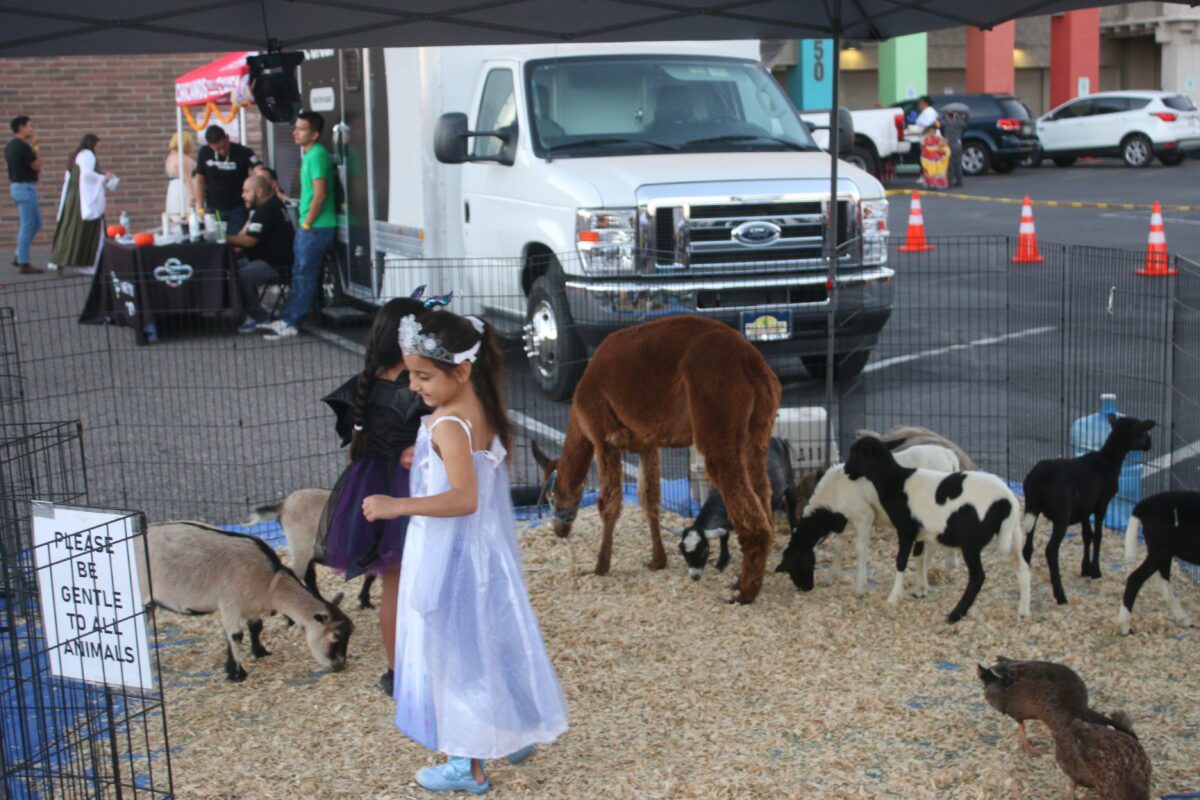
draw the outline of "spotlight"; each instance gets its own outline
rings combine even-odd
[[[265,54],[247,57],[246,61],[250,71],[251,92],[262,115],[271,122],[280,124],[293,123],[303,106],[294,70],[305,60],[302,52],[283,52],[272,50]]]

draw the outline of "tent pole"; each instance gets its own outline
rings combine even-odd
[[[187,189],[184,163],[185,151],[182,108],[177,104],[177,169],[180,181],[179,204],[179,210],[181,219],[186,216],[186,202]]]
[[[245,107],[241,106],[238,111],[239,119],[239,142],[244,146],[248,146],[247,141],[247,136],[245,120]],[[231,101],[236,102],[232,92],[231,94]]]
[[[826,246],[828,262],[827,289],[828,293],[827,316],[825,395],[826,420],[825,433],[824,466],[828,468],[832,462],[836,318],[838,291],[837,272],[839,216],[838,189],[838,168],[840,131],[839,106],[839,88],[841,29],[840,0],[835,0],[835,9],[833,23],[833,45],[832,100],[830,112],[830,146],[829,151],[831,160],[828,223],[826,231]]]

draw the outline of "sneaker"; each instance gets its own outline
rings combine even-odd
[[[390,697],[394,695],[394,670],[390,669],[380,676],[379,683],[380,687],[385,694]]]
[[[264,339],[270,341],[275,341],[296,336],[299,334],[299,328],[280,321],[276,321],[279,326],[272,332],[265,334]]]
[[[535,746],[531,744],[518,750],[510,754],[506,757],[506,761],[511,765],[518,765],[525,761],[529,756],[533,754],[535,750]]]
[[[429,791],[464,791],[476,794],[482,794],[490,789],[490,781],[485,777],[484,784],[478,784],[472,774],[471,759],[463,757],[452,757],[442,765],[423,768],[417,771],[415,777],[418,784]]]
[[[272,332],[277,332],[277,326],[284,324],[281,320],[265,320],[267,321],[256,322],[256,329],[261,331]]]
[[[19,274],[40,274],[44,272],[44,270],[30,264],[22,264],[18,265]]]
[[[260,323],[252,318],[247,317],[236,330],[240,334],[251,334],[258,331]]]

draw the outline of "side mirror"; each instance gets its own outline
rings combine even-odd
[[[518,135],[518,127],[514,124],[498,131],[472,131],[468,129],[467,116],[459,112],[442,114],[435,127],[434,138],[434,147],[435,155],[439,162],[449,164],[459,164],[468,162],[491,161],[510,166],[515,162],[516,146]],[[471,156],[468,151],[468,139],[481,136],[497,138],[503,143],[497,155],[487,157]]]
[[[837,111],[839,126],[839,136],[838,141],[839,153],[844,155],[849,154],[853,147],[855,138],[854,122],[850,110],[844,107],[838,106]]]

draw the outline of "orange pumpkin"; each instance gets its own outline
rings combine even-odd
[[[116,238],[122,236],[127,232],[124,226],[119,224],[107,225],[106,232],[109,238]]]
[[[134,234],[134,242],[135,246],[150,246],[154,244],[155,238],[153,233],[147,232]]]

